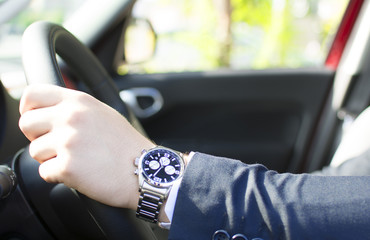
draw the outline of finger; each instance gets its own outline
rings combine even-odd
[[[54,119],[56,115],[52,108],[40,108],[42,109],[37,109],[30,111],[25,112],[20,118],[19,121],[19,126],[21,130],[30,141],[32,141],[37,138],[51,131],[53,122],[52,119]]]
[[[40,163],[42,163],[50,159],[55,158],[57,154],[56,152],[57,142],[55,138],[52,137],[55,135],[50,134],[46,134],[34,140],[30,143],[29,150],[31,157],[38,161]]]
[[[62,171],[64,162],[60,159],[57,157],[56,157],[42,163],[39,167],[39,175],[46,181],[50,183],[60,183],[64,182],[61,180],[63,179],[62,175]]]
[[[40,108],[47,107],[55,105],[60,102],[63,98],[64,93],[64,88],[52,85],[44,84],[34,84],[27,87],[24,92],[20,102],[19,109],[21,115],[26,112],[30,110]]]

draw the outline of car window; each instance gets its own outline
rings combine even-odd
[[[8,71],[13,68],[17,68],[19,66],[11,66],[11,62],[20,60],[21,52],[21,40],[24,30],[32,23],[39,20],[46,20],[60,24],[75,10],[86,0],[56,0],[52,1],[46,0],[34,0],[29,3],[27,7],[16,16],[1,25],[0,26],[0,59],[3,65],[0,64],[0,70]],[[7,67],[4,63],[8,63]]]
[[[198,71],[220,69],[253,69],[310,67],[323,65],[331,43],[349,0],[189,0],[139,0],[133,10],[133,17],[140,19],[144,18],[150,21],[156,34],[157,43],[154,55],[147,61],[138,63],[132,62],[124,64],[117,69],[120,74],[124,74],[128,72],[145,73],[155,73],[189,71]],[[136,43],[130,51],[138,54],[144,48]],[[136,37],[129,32],[125,35],[128,40]]]
[[[26,83],[23,74],[21,58],[22,48],[21,40],[24,30],[32,23],[39,20],[45,20],[60,24],[61,24],[76,10],[87,0],[33,0],[26,4],[25,8],[12,18],[5,22],[0,24],[0,73],[1,81],[13,96],[19,97]]]

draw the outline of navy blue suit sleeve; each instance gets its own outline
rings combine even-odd
[[[170,232],[169,239],[211,239],[214,232],[220,229],[225,230],[231,234],[242,233],[249,239],[255,238],[272,239],[370,239],[370,176],[349,177],[331,176],[318,176],[307,174],[280,174],[274,171],[270,171],[261,165],[247,165],[239,161],[214,157],[208,155],[197,153],[193,158],[187,168],[179,190]]]

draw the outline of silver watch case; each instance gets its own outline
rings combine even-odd
[[[140,190],[144,189],[151,192],[163,194],[165,197],[167,194],[168,190],[174,183],[175,182],[182,178],[184,171],[185,165],[182,153],[173,150],[168,148],[162,147],[157,147],[147,150],[143,150],[141,155],[140,157],[135,159],[135,164],[138,168],[135,170],[135,174],[138,175],[139,181]],[[159,183],[149,178],[144,172],[142,168],[142,162],[148,154],[150,154],[160,149],[169,151],[176,155],[180,160],[180,173],[178,177],[174,180],[166,183],[164,182]]]

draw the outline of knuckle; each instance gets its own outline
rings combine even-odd
[[[22,99],[26,101],[27,100],[32,96],[32,94],[34,87],[33,85],[28,85],[24,90],[22,95]]]
[[[59,175],[62,182],[64,182],[68,181],[72,179],[74,175],[73,173],[74,173],[73,169],[72,164],[70,164],[67,160],[60,168],[60,172]]]
[[[30,123],[29,112],[25,112],[19,119],[18,124],[20,129],[23,133],[27,133],[31,131],[33,129],[30,127]]]
[[[29,153],[32,158],[38,161],[41,159],[38,159],[38,151],[35,149],[37,149],[35,145],[36,145],[34,141],[30,143],[29,148]]]
[[[21,131],[23,132],[26,128],[25,116],[21,116],[19,119],[18,124]]]
[[[68,106],[69,110],[70,111],[65,111],[66,113],[66,123],[71,126],[79,126],[82,124],[86,123],[89,117],[88,116],[88,109],[91,99],[89,95],[85,94],[79,94],[77,98],[77,101],[73,101],[72,100],[71,105]]]
[[[39,174],[46,182],[51,183],[55,182],[55,179],[49,175],[46,171],[41,171],[40,169]]]
[[[62,144],[64,149],[68,149],[68,151],[74,151],[75,148],[79,146],[81,146],[80,139],[79,135],[72,131],[72,132],[67,135],[69,136],[66,136]]]
[[[77,108],[72,111],[66,116],[66,124],[70,126],[75,127],[80,125],[84,122],[86,117],[85,116],[85,111],[84,113],[83,109]]]
[[[24,90],[22,94],[21,101],[25,103],[27,103],[32,102],[32,101],[35,96],[35,92],[37,89],[38,88],[34,85],[28,85]]]

